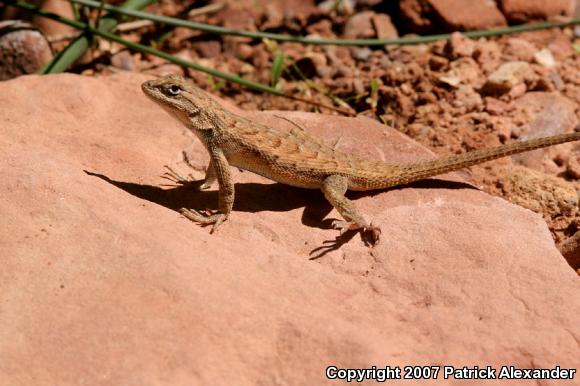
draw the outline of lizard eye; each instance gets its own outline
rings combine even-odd
[[[168,88],[167,89],[169,94],[173,95],[174,96],[178,95],[181,91],[181,88],[177,85],[172,85]]]

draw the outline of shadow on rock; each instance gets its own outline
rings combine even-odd
[[[329,202],[325,199],[321,192],[293,187],[279,183],[266,184],[260,183],[236,183],[235,188],[236,196],[233,211],[257,213],[263,211],[284,212],[304,207],[301,223],[309,227],[323,229],[332,229],[332,219],[325,218],[333,209]],[[175,183],[173,188],[166,189],[160,186],[145,185],[129,182],[117,181],[101,174],[84,170],[87,175],[97,177],[134,196],[157,204],[178,212],[182,208],[186,208],[201,211],[216,209],[218,204],[218,190],[196,190],[187,184]],[[407,188],[430,189],[436,188],[443,189],[477,189],[471,185],[463,182],[433,179],[429,179],[402,186],[398,186],[387,190],[395,190]],[[332,251],[336,250],[349,241],[359,232],[355,231],[350,231],[332,240],[327,240],[321,246],[311,250],[311,260],[317,259]],[[347,197],[354,200],[369,195],[373,196],[384,191],[377,190],[365,192],[347,192]]]

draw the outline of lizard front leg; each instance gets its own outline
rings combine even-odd
[[[213,224],[210,234],[214,232],[220,224],[224,222],[230,214],[233,207],[234,199],[234,183],[230,171],[228,162],[222,150],[218,148],[213,148],[209,150],[210,156],[210,162],[204,183],[202,186],[212,182],[212,179],[217,179],[219,187],[218,206],[218,213],[209,215],[205,215],[191,209],[182,208],[180,212],[187,218],[202,225],[209,224]]]
[[[341,235],[350,230],[371,231],[371,244],[377,244],[381,232],[380,228],[368,223],[360,213],[352,201],[344,196],[348,188],[348,181],[347,177],[336,175],[331,175],[324,180],[322,184],[321,189],[326,198],[345,220],[338,220],[333,222],[333,228],[340,230]]]
[[[214,165],[214,160],[210,159],[208,166],[206,170],[205,178],[199,182],[199,186],[197,186],[197,190],[202,190],[209,189],[217,179],[217,176]],[[228,171],[229,173],[229,168]]]

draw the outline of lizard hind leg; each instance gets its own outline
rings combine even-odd
[[[381,231],[379,227],[373,225],[365,220],[352,201],[344,196],[348,188],[348,181],[347,177],[336,175],[331,175],[324,180],[322,184],[321,189],[326,198],[336,210],[340,213],[344,220],[338,220],[333,222],[333,227],[339,230],[341,235],[350,230],[370,231],[371,242],[373,245],[377,243],[379,239]]]

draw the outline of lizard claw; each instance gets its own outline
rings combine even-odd
[[[347,232],[351,230],[360,230],[365,233],[369,234],[369,242],[372,246],[377,245],[381,234],[381,230],[379,226],[375,226],[371,223],[370,225],[360,225],[356,223],[342,220],[335,220],[331,223],[333,228],[339,230],[339,235],[342,236]]]
[[[194,222],[198,223],[202,225],[208,225],[213,224],[210,234],[214,233],[219,225],[220,226],[227,218],[227,215],[223,213],[208,214],[204,214],[192,209],[181,208],[180,212],[183,216]]]
[[[210,231],[210,234],[213,234],[220,225],[227,219],[227,215],[226,215],[222,213],[218,213],[218,214],[212,216],[215,216],[215,221]]]
[[[380,227],[376,226],[375,226],[371,223],[370,225],[364,228],[364,232],[369,232],[369,236],[370,240],[369,241],[372,246],[374,246],[378,244],[381,233],[381,231]]]

